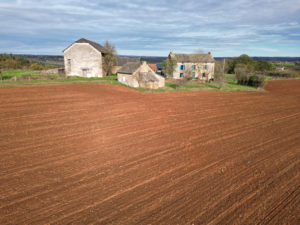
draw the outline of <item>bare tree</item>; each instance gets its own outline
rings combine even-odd
[[[218,85],[219,89],[220,89],[224,86],[226,82],[224,72],[224,61],[218,60],[220,61],[216,61],[215,66],[215,71],[214,80],[217,85]]]
[[[222,73],[217,73],[216,75],[215,73],[214,79],[217,84],[219,89],[223,88],[226,82],[225,81],[225,75]]]
[[[106,41],[104,46],[107,51],[104,56],[104,61],[103,65],[104,67],[105,75],[109,75],[112,74],[112,70],[113,68],[116,64],[117,56],[117,52],[114,45],[113,45],[107,41]]]

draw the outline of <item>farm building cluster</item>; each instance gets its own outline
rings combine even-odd
[[[63,51],[64,55],[64,60],[65,72],[67,76],[94,77],[101,77],[105,76],[104,60],[108,53],[107,49],[98,43],[82,38],[73,43]],[[148,64],[145,62],[141,62],[140,58],[134,57],[117,57],[116,63],[112,69],[112,73],[116,73],[118,77],[118,81],[124,84],[135,88],[139,87],[155,89],[165,86],[165,78],[161,68],[156,65],[158,64]],[[192,79],[196,79],[208,81],[214,78],[214,70],[215,60],[210,52],[206,54],[202,53],[194,54],[179,54],[170,52],[168,58],[176,61],[177,65],[175,66],[172,78],[175,79],[183,79],[189,75]]]

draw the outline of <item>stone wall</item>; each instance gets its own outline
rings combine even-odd
[[[119,82],[129,86],[137,88],[138,87],[140,87],[152,89],[156,89],[160,87],[164,87],[165,85],[165,78],[156,74],[146,63],[147,62],[143,62],[139,68],[132,74],[128,74],[118,73],[118,80]],[[158,80],[159,81],[152,82],[140,80],[138,79],[138,75],[141,71],[141,73],[145,73],[149,72],[153,74]]]
[[[135,87],[135,88],[139,87],[139,83],[136,76],[129,74],[118,73],[118,80],[119,82],[131,87]]]
[[[189,70],[192,72],[195,72],[195,78],[202,79],[210,79],[214,77],[214,67],[215,63],[177,63],[177,65],[173,74],[173,78],[176,79],[180,79],[180,73],[184,73],[183,74]],[[185,65],[185,70],[181,70],[179,69],[181,65]],[[204,65],[208,65],[208,69],[204,69],[203,67]],[[205,78],[201,76],[204,72],[207,76]],[[191,70],[191,69],[194,64],[196,68],[193,70]]]

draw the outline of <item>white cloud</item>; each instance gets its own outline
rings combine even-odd
[[[272,42],[276,50],[276,43],[295,43],[295,48],[288,51],[300,51],[295,39],[300,33],[300,4],[295,0],[288,0],[284,2],[275,0],[262,1],[234,0],[230,1],[212,0],[204,0],[200,1],[194,0],[187,1],[179,0],[174,1],[168,0],[155,0],[146,2],[139,0],[104,0],[100,1],[94,0],[87,1],[77,0],[67,0],[63,1],[57,0],[50,1],[42,0],[11,1],[1,0],[0,5],[0,40],[4,41],[10,39],[17,40],[14,45],[9,46],[12,52],[19,51],[23,47],[22,43],[27,46],[28,52],[32,46],[32,53],[39,51],[52,49],[59,54],[58,47],[82,37],[86,37],[102,43],[107,39],[113,42],[124,54],[137,52],[158,55],[164,54],[171,49],[175,51],[193,51],[194,48],[213,49],[217,52],[232,54],[239,51],[243,53],[242,45],[245,50],[255,49],[258,55],[262,52],[263,48],[256,48],[254,46]],[[4,47],[0,42],[0,50],[3,51]]]

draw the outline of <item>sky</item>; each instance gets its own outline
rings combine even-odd
[[[83,37],[102,44],[107,40],[116,46],[118,54],[123,55],[152,56],[167,56],[170,51],[178,53],[212,52],[213,56],[222,57],[230,57],[245,54],[252,56],[300,56],[300,0],[229,0],[95,0],[0,0],[0,53],[27,54],[60,55],[65,48],[75,41]]]

